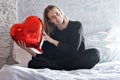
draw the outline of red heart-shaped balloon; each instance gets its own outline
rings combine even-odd
[[[27,18],[26,19],[23,23],[14,24],[11,28],[11,31],[10,31],[12,39],[18,44],[18,41],[21,41],[25,43],[27,47],[34,48],[41,52],[42,54],[43,52],[40,48],[40,44],[42,40],[42,32],[44,28],[43,24],[41,20],[41,19],[36,16],[30,16]]]

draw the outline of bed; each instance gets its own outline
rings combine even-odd
[[[118,27],[114,27],[107,31],[108,32],[103,31],[90,33],[86,35],[85,36],[86,47],[89,48],[93,48],[91,47],[97,48],[100,52],[100,62],[91,69],[81,69],[68,71],[62,70],[52,70],[47,68],[43,69],[33,69],[27,68],[27,64],[22,64],[22,63],[11,65],[4,65],[0,71],[0,80],[119,80],[120,78],[120,48],[119,50],[120,44],[120,28]],[[94,41],[94,44],[90,44],[93,43]],[[19,58],[18,60],[20,60]]]
[[[47,68],[45,69],[30,69],[23,66],[19,67],[21,66],[15,65],[11,66],[7,67],[9,66],[4,66],[0,72],[0,80],[119,80],[120,78],[120,61],[116,61],[114,62],[109,62],[98,64],[93,68],[89,70],[90,69],[81,69],[69,71],[67,71],[61,70],[63,71],[57,70],[51,70]]]

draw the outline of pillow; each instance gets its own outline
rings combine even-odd
[[[111,53],[112,53],[111,57],[112,61],[120,60],[120,27],[114,26],[108,31],[108,36],[103,40],[106,41],[109,43],[107,46],[108,47],[111,49]]]
[[[98,32],[87,34],[85,36],[85,44],[87,49],[90,48],[97,48],[99,50],[100,54],[100,62],[102,62],[115,61],[120,60],[120,48],[119,50],[120,44],[120,40],[118,40],[118,38],[119,34],[116,34],[116,30],[112,28],[107,32],[104,32],[100,31],[102,32]]]
[[[120,42],[120,27],[115,26],[111,28],[108,32],[109,35],[105,38],[105,40],[111,42],[109,41],[113,42],[111,41]]]
[[[107,32],[94,32],[96,33],[92,33],[85,35],[85,44],[87,49],[92,48],[97,48],[99,50],[100,54],[100,62],[104,62],[109,61],[109,59],[110,49],[106,47],[105,46],[106,42],[103,41],[106,36],[107,36]]]
[[[13,64],[11,63],[15,62],[13,58],[11,56],[12,56],[11,49],[11,44],[12,46],[11,41],[9,30],[9,28],[5,28],[5,27],[1,25],[0,28],[0,68],[5,64]],[[11,55],[10,54],[11,52]]]

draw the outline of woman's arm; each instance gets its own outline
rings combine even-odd
[[[56,46],[58,46],[59,42],[59,41],[56,40],[47,35],[45,31],[43,31],[43,38],[47,41]]]

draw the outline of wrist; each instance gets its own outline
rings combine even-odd
[[[59,42],[60,41],[55,40],[51,40],[53,41],[51,42],[53,45],[58,46]]]
[[[30,48],[26,48],[26,50],[30,55],[31,53],[32,57],[36,57],[36,53],[31,50]]]

